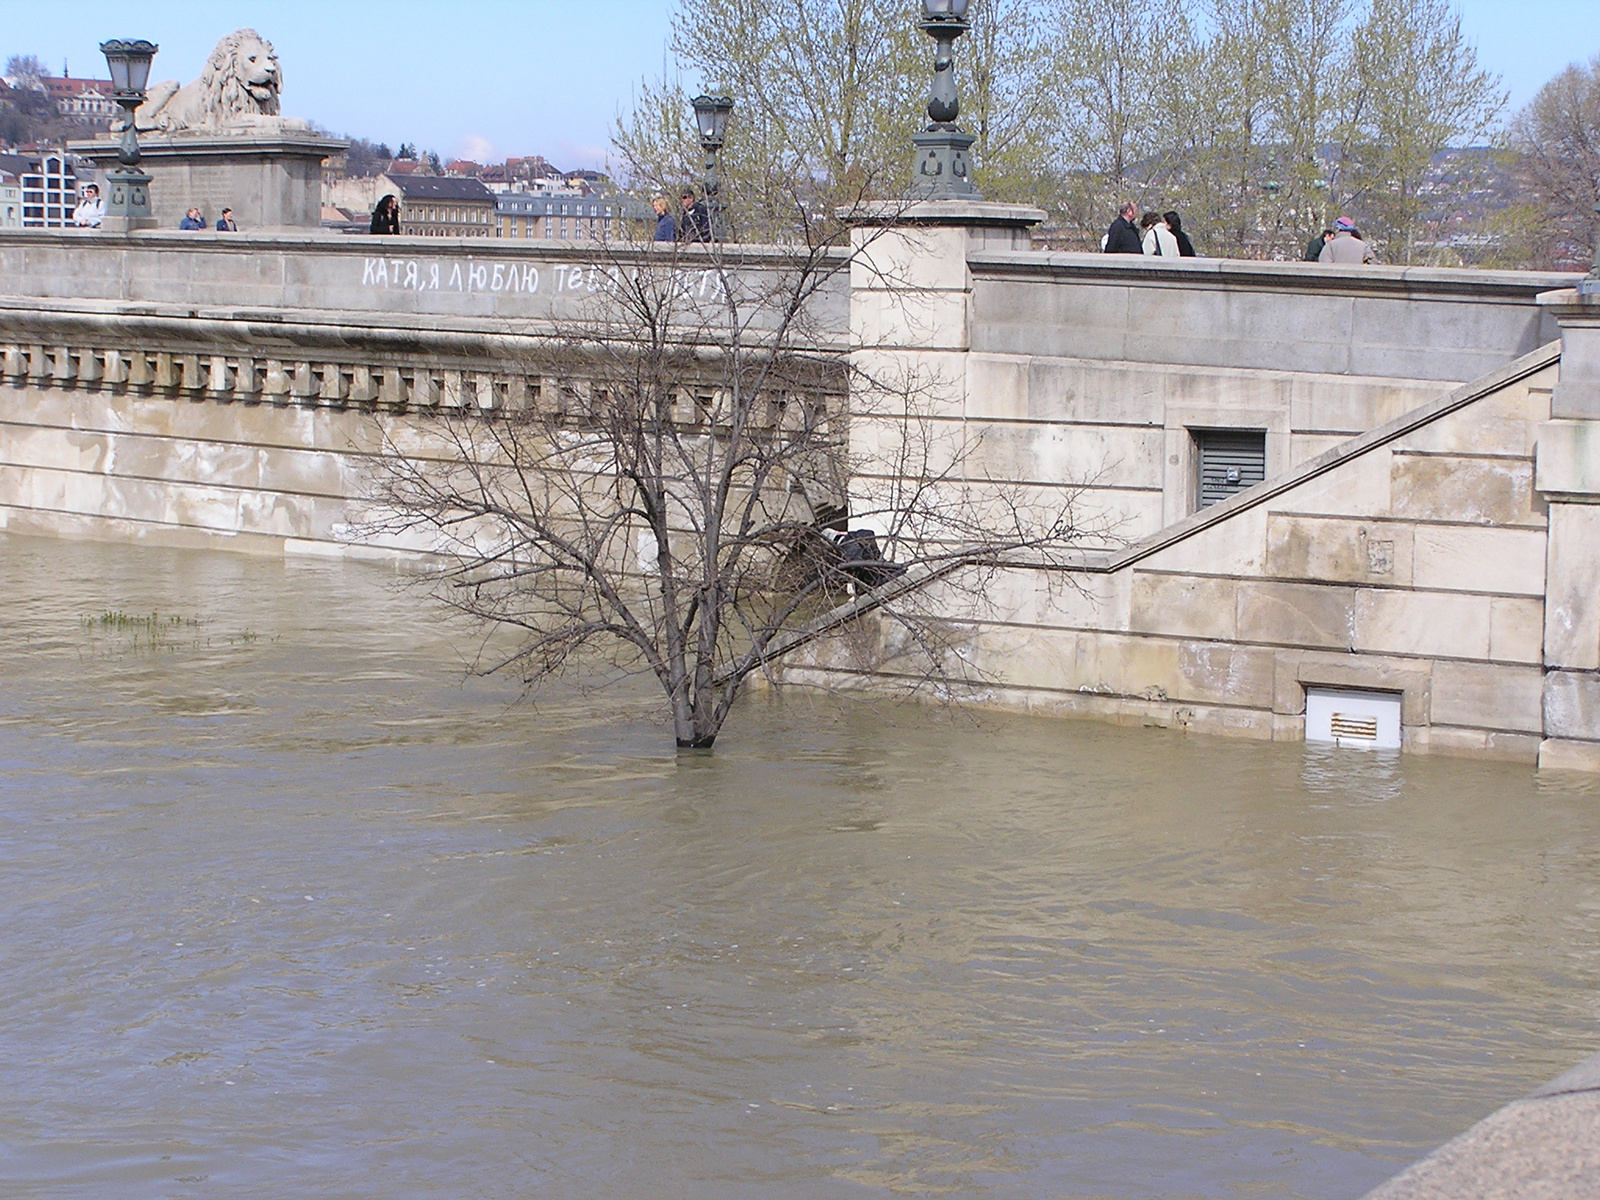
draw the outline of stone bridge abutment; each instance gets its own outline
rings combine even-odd
[[[1324,688],[1397,697],[1403,745],[1600,771],[1600,436],[1600,321],[1566,275],[1049,255],[949,219],[878,232],[868,251],[893,269],[841,268],[811,300],[812,390],[845,407],[849,365],[917,370],[936,382],[931,414],[977,447],[967,476],[1073,502],[1097,532],[1068,587],[1023,568],[1005,573],[977,606],[938,586],[921,598],[967,631],[973,699],[1031,709],[1285,740],[1307,736],[1307,695]],[[628,256],[575,244],[323,236],[0,232],[0,523],[13,531],[235,547],[270,553],[382,553],[404,548],[356,543],[350,531],[386,419],[525,406],[583,383],[565,334]],[[796,654],[789,677],[852,677],[849,651],[823,637]],[[741,271],[784,271],[783,249],[741,248]],[[710,266],[688,251],[675,265],[690,296]],[[1213,480],[1219,446],[1247,457]],[[878,415],[852,413],[863,435]]]

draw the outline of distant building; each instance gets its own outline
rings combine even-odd
[[[636,201],[571,194],[551,195],[506,193],[495,196],[496,236],[506,238],[524,238],[555,240],[606,240],[626,234],[625,223],[652,216],[648,206]]]
[[[72,158],[60,150],[40,155],[0,154],[0,171],[16,176],[20,182],[21,224],[23,228],[59,228],[69,226],[77,201],[78,180]]]
[[[22,190],[20,177],[0,169],[0,229],[22,228]]]
[[[496,226],[496,199],[493,193],[478,179],[392,174],[382,177],[386,186],[380,186],[379,195],[390,193],[398,195],[401,207],[401,232],[412,236],[493,237]]]
[[[86,123],[109,124],[120,110],[112,98],[114,87],[110,80],[60,78],[45,78],[43,82],[45,90],[62,116]]]

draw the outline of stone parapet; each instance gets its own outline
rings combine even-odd
[[[722,254],[697,247],[632,247],[590,242],[348,235],[317,232],[261,233],[146,231],[118,235],[92,230],[0,230],[0,302],[38,300],[161,307],[165,311],[252,309],[264,313],[289,310],[336,314],[350,323],[420,317],[425,325],[443,318],[476,322],[483,333],[493,333],[519,322],[603,322],[606,293],[621,273],[645,266],[668,273],[683,294],[685,315],[725,277],[757,294],[771,276],[793,270],[800,261],[792,251],[775,247],[739,247]],[[803,325],[816,347],[844,349],[848,333],[849,284],[845,254],[824,255]]]

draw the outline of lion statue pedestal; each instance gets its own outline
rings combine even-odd
[[[200,78],[181,88],[174,80],[152,85],[135,116],[141,151],[140,168],[150,175],[151,208],[159,228],[175,230],[189,208],[199,207],[210,229],[224,208],[231,208],[240,231],[272,229],[320,229],[323,162],[349,143],[317,134],[307,122],[282,117],[278,106],[283,72],[271,45],[252,30],[239,30],[218,42]],[[116,165],[117,143],[109,140],[70,144],[70,150],[105,170]]]

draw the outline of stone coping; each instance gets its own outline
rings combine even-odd
[[[162,162],[186,158],[237,158],[263,155],[312,157],[323,159],[350,147],[347,140],[320,135],[308,129],[262,127],[241,129],[233,132],[198,132],[169,136],[139,135],[140,154]],[[98,164],[115,160],[120,148],[118,140],[97,140],[68,141],[68,150]]]
[[[0,229],[0,248],[39,246],[66,247],[82,251],[86,242],[116,250],[157,250],[186,249],[199,252],[259,254],[272,251],[314,250],[320,253],[342,250],[354,257],[373,257],[375,249],[393,250],[383,257],[425,257],[427,252],[458,257],[465,253],[496,257],[549,259],[556,256],[591,263],[598,251],[622,260],[663,254],[653,242],[603,242],[572,239],[529,239],[350,234],[318,229],[285,229],[226,232],[207,230],[148,229],[122,233],[91,229],[10,229]],[[731,267],[804,261],[802,249],[750,243],[725,243],[719,257]],[[704,245],[671,243],[667,254],[676,254],[681,260],[699,263],[716,260],[719,250]],[[842,246],[820,251],[821,259],[845,265],[852,251]]]
[[[971,199],[888,200],[868,203],[855,208],[836,210],[836,216],[863,225],[881,225],[888,224],[1025,228],[1044,223],[1048,215],[1045,210],[1026,205]]]
[[[1212,258],[1177,259],[1102,253],[974,250],[966,258],[975,278],[1061,282],[1076,280],[1144,286],[1168,286],[1179,282],[1191,285],[1210,279],[1221,285],[1329,293],[1379,294],[1410,298],[1433,295],[1501,302],[1512,298],[1533,304],[1541,292],[1574,287],[1582,274],[1404,266],[1347,265]]]
[[[457,355],[513,356],[555,343],[573,349],[574,323],[545,317],[461,315],[380,310],[365,311],[268,307],[257,305],[225,306],[98,300],[48,299],[0,294],[0,340],[75,343],[84,339],[146,337],[168,342],[233,348],[242,341],[257,345],[291,345],[312,351],[360,350],[407,355],[420,351]],[[838,342],[802,340],[791,343],[792,353],[830,360],[840,360],[845,348]],[[759,349],[764,343],[764,331],[752,328],[746,335],[746,349]],[[700,346],[693,350],[697,357],[712,358],[722,353],[717,346]]]

